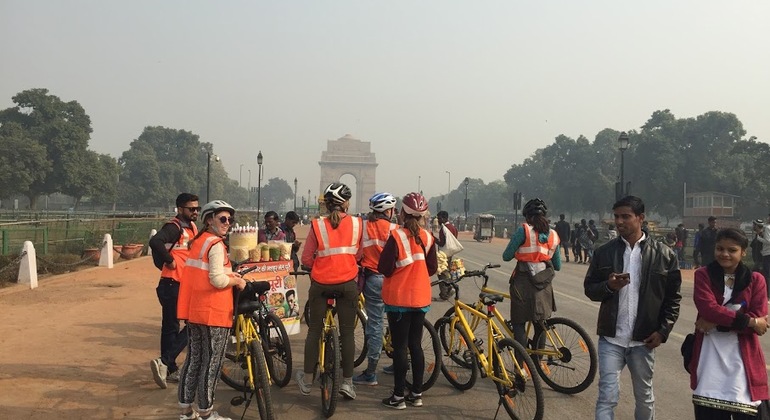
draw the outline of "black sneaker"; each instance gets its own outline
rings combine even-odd
[[[382,400],[382,404],[388,407],[399,410],[402,410],[406,408],[406,403],[404,398],[398,399],[396,399],[395,395],[391,395],[391,396],[387,398]]]
[[[412,406],[417,407],[422,407],[423,405],[421,394],[414,394],[410,391],[406,396],[405,394],[404,400],[412,405]]]

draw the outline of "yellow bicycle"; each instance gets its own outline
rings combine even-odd
[[[540,378],[555,391],[567,394],[576,394],[588,388],[594,380],[598,365],[598,355],[593,340],[583,327],[570,319],[559,317],[554,317],[534,323],[527,323],[526,330],[529,345],[527,349],[528,354],[537,362],[535,365]],[[458,281],[467,277],[483,277],[484,281],[481,292],[494,294],[510,299],[509,293],[488,288],[489,277],[486,273],[486,269],[500,267],[499,265],[488,264],[480,270],[466,272]],[[506,336],[510,338],[514,337],[510,323],[495,309],[493,314],[501,326]],[[469,320],[470,330],[475,330],[485,320],[474,316]],[[471,306],[478,311],[484,307],[484,302],[480,299]],[[444,316],[452,316],[454,312],[453,307]]]
[[[243,395],[235,397],[231,400],[231,405],[238,406],[246,402],[246,410],[255,398],[261,419],[266,420],[275,419],[270,388],[270,375],[265,353],[264,345],[256,328],[252,314],[260,307],[259,296],[271,288],[268,282],[247,282],[246,288],[237,294],[236,316],[235,325],[232,331],[232,335],[228,341],[221,372],[221,377],[223,381],[235,389],[243,391]]]
[[[451,316],[443,317],[436,321],[435,328],[438,332],[443,350],[441,370],[448,381],[457,389],[467,390],[473,387],[479,375],[490,378],[495,383],[498,394],[498,411],[501,404],[512,419],[541,420],[544,415],[544,398],[540,380],[531,373],[535,368],[534,363],[523,347],[512,339],[505,337],[495,318],[495,305],[504,299],[500,295],[482,292],[479,296],[480,301],[486,306],[486,313],[460,301],[457,280],[439,280],[431,284],[446,283],[455,289],[455,300]],[[486,325],[486,336],[481,332],[477,335],[465,314],[470,314],[472,320],[478,319]]]
[[[320,377],[321,394],[322,404],[322,411],[326,418],[330,417],[334,414],[339,395],[341,383],[341,359],[339,333],[334,317],[336,312],[335,309],[336,298],[341,295],[337,292],[324,292],[323,296],[327,298],[327,306],[324,318],[323,330],[319,342],[319,355],[314,377]]]

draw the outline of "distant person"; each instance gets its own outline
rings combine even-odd
[[[620,396],[620,374],[627,365],[631,375],[635,405],[635,420],[654,419],[653,373],[655,369],[655,349],[667,340],[679,315],[681,275],[675,253],[667,246],[650,238],[640,230],[645,217],[643,200],[634,196],[625,196],[613,205],[614,218],[620,237],[607,242],[597,249],[586,274],[584,282],[585,295],[593,301],[600,302],[597,325],[599,365],[598,396],[595,411],[595,420],[613,419]]]
[[[154,256],[161,259],[164,263],[161,269],[160,279],[156,289],[156,293],[162,309],[162,315],[160,341],[160,356],[149,363],[153,377],[158,386],[163,389],[167,389],[167,382],[179,382],[179,371],[175,360],[188,344],[188,330],[186,325],[180,329],[180,323],[177,317],[177,304],[182,276],[189,253],[188,243],[197,235],[198,230],[195,224],[200,211],[198,195],[188,193],[182,193],[177,196],[176,201],[177,214],[174,218],[167,222],[163,226],[148,242]]]
[[[685,225],[681,223],[676,226],[675,232],[675,242],[674,249],[679,259],[680,263],[683,263],[685,260],[685,256],[684,249],[686,245],[688,234],[687,229],[683,226]]]
[[[575,223],[570,235],[570,243],[572,247],[574,259],[575,263],[583,263],[583,257],[579,239],[580,229],[580,223]]]
[[[596,235],[593,230],[587,223],[586,219],[581,219],[581,224],[579,230],[579,234],[578,239],[581,248],[583,252],[583,257],[582,259],[585,264],[589,264],[593,253],[594,248],[593,248]]]
[[[718,230],[716,237],[716,261],[697,270],[694,278],[693,299],[698,312],[695,324],[695,341],[689,368],[695,419],[700,420],[727,419],[759,419],[758,408],[763,400],[770,399],[768,391],[768,376],[763,351],[759,337],[765,334],[768,328],[767,318],[768,310],[766,283],[762,275],[752,271],[741,262],[746,253],[748,239],[742,231],[732,228]]]
[[[448,212],[444,211],[440,211],[437,213],[437,217],[439,224],[439,234],[435,241],[440,251],[440,248],[446,246],[446,236],[442,227],[445,226],[451,234],[457,237],[458,233],[457,229],[449,220]],[[453,290],[451,286],[443,283],[439,284],[440,291],[439,296],[440,299],[446,301],[453,295]],[[449,270],[445,270],[438,277],[445,280],[450,277]],[[452,257],[448,257],[447,266],[451,268]]]
[[[284,222],[280,224],[280,228],[284,235],[284,240],[289,243],[292,243],[291,255],[291,259],[293,262],[293,268],[295,271],[300,270],[299,258],[297,254],[302,243],[296,239],[296,235],[294,228],[300,221],[299,215],[293,211],[288,211],[285,216]]]
[[[270,241],[285,241],[285,233],[280,228],[280,219],[278,214],[274,211],[268,211],[264,216],[264,228],[260,229],[258,235],[258,242],[262,243]]]
[[[618,234],[615,228],[615,225],[611,223],[608,225],[607,238],[609,241],[618,237]]]
[[[754,237],[750,244],[753,265],[752,270],[758,272],[763,273],[763,260],[762,256],[763,244],[759,239],[763,234],[765,222],[761,219],[755,219],[752,224],[752,230],[754,233]]]
[[[758,241],[762,243],[762,248],[761,252],[762,258],[762,273],[766,280],[770,279],[770,215],[767,222],[762,228],[761,234],[757,236]],[[769,291],[769,297],[770,295],[770,287],[768,287]]]
[[[693,268],[697,268],[701,265],[700,250],[700,238],[704,228],[704,224],[700,223],[696,232],[694,236],[693,247]]]
[[[711,215],[708,219],[708,226],[702,230],[699,243],[701,258],[701,265],[706,266],[715,260],[714,248],[716,243],[716,232],[717,234],[716,222],[717,218]]]
[[[565,262],[569,262],[570,248],[570,234],[571,230],[569,222],[565,222],[565,215],[560,213],[559,218],[560,219],[555,225],[555,229],[560,238],[561,244],[564,250]]]
[[[555,309],[552,281],[561,266],[559,245],[560,241],[558,234],[550,228],[547,222],[547,205],[536,197],[525,204],[522,211],[526,222],[517,227],[502,255],[503,261],[510,261],[515,258],[517,263],[509,281],[509,291],[511,298],[510,320],[515,338],[522,346],[527,347],[526,323],[548,319]]]
[[[237,273],[233,272],[224,238],[234,223],[235,209],[224,201],[216,200],[206,204],[202,210],[201,216],[203,223],[201,230],[190,242],[190,251],[179,296],[178,317],[189,322],[189,345],[185,362],[181,370],[178,389],[178,405],[181,410],[180,420],[202,419],[207,420],[230,420],[213,410],[215,392],[227,343],[230,336],[234,313],[233,287],[243,291],[247,282]],[[193,403],[197,403],[198,413],[193,410]]]

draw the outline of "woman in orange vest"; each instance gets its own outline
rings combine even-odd
[[[361,257],[362,222],[360,218],[346,214],[352,194],[348,186],[341,183],[331,183],[324,190],[324,204],[330,215],[313,220],[310,231],[306,240],[301,260],[302,264],[311,269],[311,283],[308,295],[308,304],[310,316],[310,323],[305,343],[304,364],[304,371],[298,371],[295,376],[302,395],[310,395],[312,381],[306,382],[305,377],[312,378],[318,358],[320,336],[322,332],[327,299],[323,292],[337,292],[336,305],[340,333],[343,379],[339,392],[348,399],[355,399],[356,395],[352,379],[354,371],[354,330],[358,296],[359,292],[357,287],[358,267],[357,262]]]
[[[363,236],[362,240],[363,258],[360,265],[364,268],[365,281],[363,289],[367,319],[365,332],[367,347],[367,367],[365,371],[353,378],[353,383],[372,386],[378,384],[376,370],[382,349],[383,333],[384,327],[383,323],[384,307],[382,296],[383,275],[378,272],[377,268],[382,250],[392,230],[398,227],[395,223],[391,223],[397,199],[389,192],[375,193],[368,202],[371,211],[363,225]],[[384,371],[389,374],[387,366]]]
[[[515,339],[526,348],[527,340],[525,326],[526,322],[547,319],[555,309],[555,304],[551,282],[561,266],[559,238],[555,230],[551,230],[547,218],[547,206],[542,200],[536,198],[527,202],[522,211],[526,221],[516,229],[502,256],[504,261],[510,261],[515,257],[518,263],[510,279],[509,291],[511,296],[511,321]]]
[[[182,410],[181,419],[205,419],[230,420],[213,411],[214,395],[226,346],[233,322],[233,301],[232,286],[242,290],[246,285],[246,281],[233,271],[223,239],[234,222],[235,209],[224,201],[218,200],[206,204],[202,209],[203,227],[190,243],[190,249],[183,276],[185,280],[181,285],[178,304],[178,318],[188,320],[189,345],[185,362],[181,370],[178,392],[179,405]],[[191,406],[197,396],[199,412],[195,412]]]
[[[423,220],[428,210],[428,202],[421,194],[413,192],[403,197],[400,215],[404,227],[393,230],[383,249],[378,265],[378,271],[385,276],[382,289],[382,297],[387,315],[394,351],[394,389],[392,395],[382,401],[385,406],[396,409],[404,409],[407,402],[415,406],[422,406],[422,389],[425,366],[424,356],[421,344],[425,314],[430,309],[431,295],[430,277],[436,272],[438,265],[433,235],[423,227]],[[413,373],[413,386],[406,395],[407,352],[411,358],[411,369]]]

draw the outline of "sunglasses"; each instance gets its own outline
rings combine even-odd
[[[218,220],[223,224],[227,223],[232,225],[233,224],[235,220],[233,217],[221,216],[220,216]]]
[[[181,208],[189,210],[191,212],[199,212],[201,211],[201,207],[199,206],[197,207],[181,207]]]

